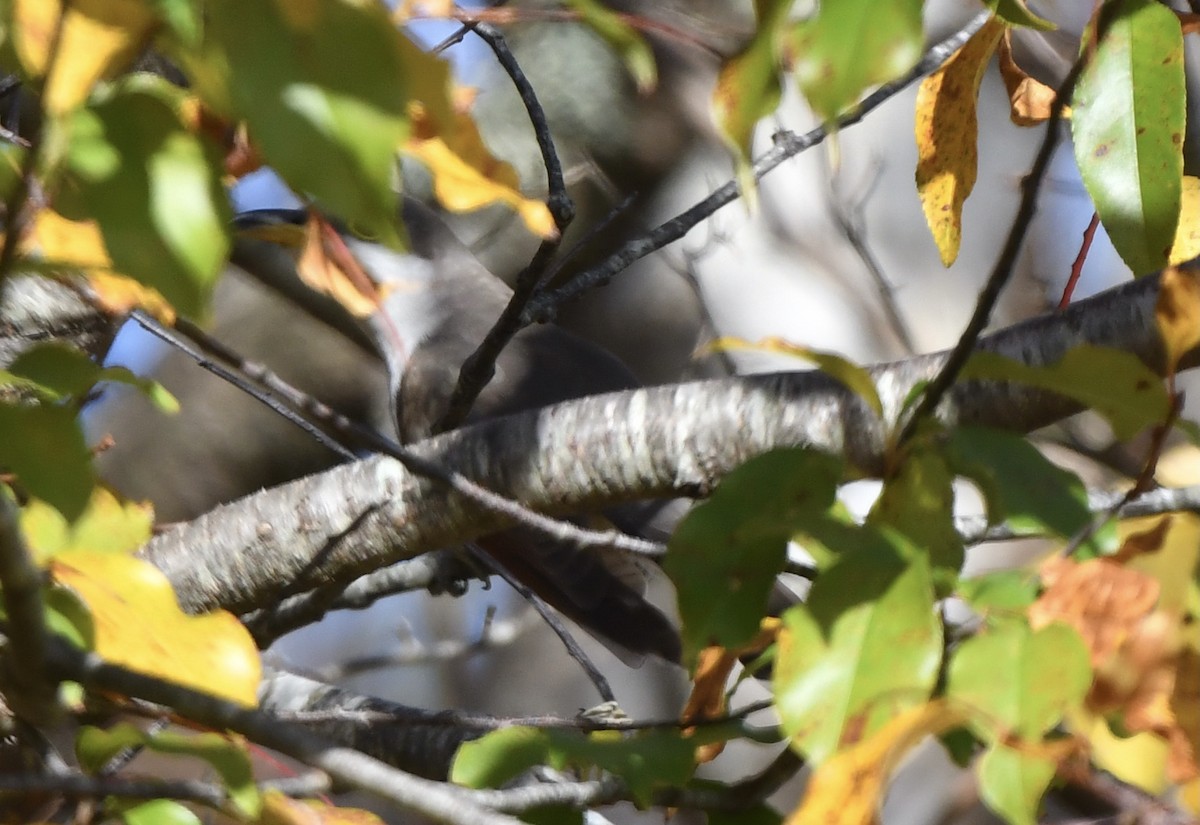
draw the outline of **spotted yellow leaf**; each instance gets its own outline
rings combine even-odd
[[[993,18],[936,72],[921,83],[917,94],[915,131],[918,150],[916,181],[925,216],[944,265],[949,267],[956,259],[960,248],[962,208],[976,181],[978,124],[976,102],[983,73],[1004,31],[1004,24]]]

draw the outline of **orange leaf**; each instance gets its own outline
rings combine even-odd
[[[892,771],[904,755],[927,736],[943,732],[966,721],[966,713],[941,699],[903,711],[868,738],[838,753],[816,769],[809,781],[802,805],[786,819],[786,825],[873,825],[877,820],[882,796]]]
[[[367,318],[375,312],[381,299],[380,292],[331,226],[311,212],[304,230],[304,243],[297,265],[297,271],[303,281],[310,287],[333,298],[355,317]]]
[[[17,0],[13,8],[16,49],[19,58],[30,75],[41,76],[50,68],[42,102],[49,114],[57,115],[76,107],[85,99],[96,82],[124,69],[147,44],[147,38],[154,21],[149,5],[142,0],[73,0],[64,21],[53,67],[48,68],[50,46],[59,17],[60,3],[43,0]]]
[[[1012,54],[1011,41],[1011,30],[1006,30],[999,46],[999,70],[1007,91],[1010,103],[1010,118],[1015,125],[1027,127],[1039,124],[1047,120],[1050,116],[1057,94],[1056,90],[1032,77],[1017,65]],[[1063,117],[1069,116],[1069,107],[1064,107]]]
[[[292,799],[277,790],[270,790],[264,796],[264,807],[261,819],[261,825],[383,825],[383,820],[374,814],[361,809],[339,807],[317,800],[302,800]]]
[[[222,610],[194,617],[181,612],[166,575],[147,562],[129,555],[88,551],[62,553],[50,561],[49,569],[54,580],[75,592],[89,608],[94,622],[96,653],[111,662],[253,707],[262,671],[257,649],[248,632],[233,615]]]
[[[1200,343],[1200,269],[1170,266],[1162,273],[1155,311],[1156,322],[1166,350],[1168,367],[1172,373],[1176,370],[1179,360],[1189,351]]]
[[[686,726],[691,726],[723,716],[726,712],[726,686],[729,676],[740,657],[761,652],[774,642],[781,626],[779,618],[767,617],[762,620],[759,633],[753,640],[743,647],[733,650],[717,646],[710,646],[701,651],[698,657],[693,690],[681,715],[681,723]],[[713,761],[722,751],[726,742],[720,741],[697,747],[696,760],[698,764]]]
[[[977,171],[977,123],[976,101],[984,70],[1005,28],[1003,23],[993,18],[935,73],[922,81],[917,95],[915,132],[919,156],[916,172],[917,185],[925,216],[944,265],[949,266],[957,257],[961,241],[961,222],[962,208],[975,183]]]

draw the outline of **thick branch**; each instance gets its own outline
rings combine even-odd
[[[839,453],[866,475],[880,472],[886,429],[855,396],[822,372],[804,372],[730,378],[596,396],[529,413],[489,421],[416,444],[413,450],[500,493],[537,509],[560,513],[584,510],[631,499],[706,494],[724,474],[752,456],[777,447],[808,445]],[[288,593],[348,580],[387,564],[493,532],[509,524],[500,516],[447,491],[443,485],[413,475],[391,459],[375,457],[321,473],[223,506],[148,543],[143,554],[168,574],[186,608],[196,611],[218,606],[241,612],[269,605]],[[1054,362],[1070,348],[1083,344],[1105,345],[1131,352],[1157,371],[1162,367],[1162,350],[1153,317],[1158,280],[1149,277],[1114,289],[1059,313],[1034,319],[984,339],[980,346],[1032,365]],[[938,411],[943,419],[1027,432],[1078,411],[1068,399],[1018,385],[975,383],[956,387]],[[873,368],[888,420],[892,420],[913,386],[934,376],[946,356],[937,353]],[[1184,360],[1188,367],[1200,361],[1199,349]]]

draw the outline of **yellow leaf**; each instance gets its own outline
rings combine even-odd
[[[496,202],[504,203],[516,211],[529,230],[540,237],[551,239],[557,236],[558,231],[551,214],[544,203],[526,198],[515,188],[501,179],[491,178],[468,158],[455,152],[439,137],[422,140],[410,140],[405,152],[428,168],[434,179],[434,193],[441,204],[450,211],[461,212],[471,211]]]
[[[337,807],[326,802],[315,800],[302,800],[292,799],[277,790],[270,790],[264,796],[264,807],[261,817],[258,821],[260,825],[384,825],[383,821],[374,814],[361,809]]]
[[[96,82],[124,70],[144,46],[155,17],[144,0],[73,0],[62,24],[61,37],[45,88],[43,104],[50,114],[57,115],[76,107],[85,99]],[[13,11],[17,55],[26,70],[34,77],[46,73],[50,47],[59,18],[61,4],[50,0],[16,0]]]
[[[966,721],[966,713],[941,699],[903,711],[868,738],[840,752],[816,769],[809,781],[802,805],[787,818],[786,825],[871,825],[876,822],[880,803],[890,775],[902,757],[925,737],[943,732]]]
[[[427,167],[433,178],[434,194],[446,209],[456,212],[470,211],[498,202],[513,208],[531,232],[543,238],[556,238],[559,231],[547,206],[540,201],[524,197],[519,190],[519,178],[511,166],[495,158],[486,147],[475,123],[468,111],[470,95],[452,95],[448,63],[418,49],[405,38],[401,38],[402,53],[406,66],[406,80],[413,85],[410,107],[411,133],[402,151]]]
[[[98,485],[82,514],[72,523],[68,522],[57,509],[37,499],[32,500],[21,510],[21,526],[30,548],[39,564],[45,564],[53,556],[67,552],[88,550],[104,553],[131,553],[149,539],[154,518],[152,506],[147,502],[122,502],[108,489]]]
[[[1169,256],[1169,264],[1179,265],[1200,256],[1200,178],[1184,175],[1182,180],[1181,201],[1181,209],[1175,237]]]
[[[1200,343],[1200,268],[1170,266],[1162,273],[1155,311],[1156,320],[1166,351],[1168,368],[1172,373],[1176,370],[1179,360],[1189,351]]]
[[[76,593],[89,608],[94,622],[96,652],[105,660],[249,706],[256,705],[256,690],[261,677],[261,665],[256,646],[245,628],[233,615],[222,610],[194,617],[181,612],[167,578],[154,566],[138,558],[120,554],[81,551],[61,554],[52,559],[49,568],[53,579]]]
[[[120,316],[140,307],[168,325],[174,322],[174,309],[158,291],[114,270],[98,225],[93,221],[71,221],[48,209],[42,209],[34,217],[31,244],[46,260],[79,269],[91,288],[97,307],[109,313]]]
[[[917,94],[915,134],[919,157],[916,172],[917,185],[925,216],[944,265],[949,267],[957,257],[960,245],[962,208],[975,183],[977,171],[977,123],[976,102],[984,70],[1005,28],[1003,23],[994,17],[936,72],[921,83]]]

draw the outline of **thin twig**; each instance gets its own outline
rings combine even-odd
[[[1084,232],[1080,249],[1071,267],[1070,274],[1058,304],[1058,309],[1063,309],[1069,304],[1076,285],[1080,277],[1100,221],[1098,213],[1094,212]]]
[[[737,182],[731,180],[693,206],[640,237],[629,241],[602,262],[577,276],[564,286],[541,294],[531,301],[522,319],[523,324],[551,321],[563,304],[604,283],[636,261],[680,239],[694,227],[739,197]],[[913,69],[903,77],[884,85],[863,99],[854,111],[839,118],[835,128],[843,130],[862,121],[866,115],[905,88],[938,68],[990,19],[991,11],[985,11],[976,16],[956,33],[929,50]],[[832,130],[822,125],[803,135],[787,132],[777,133],[775,145],[755,162],[752,173],[758,180],[789,159],[823,142]]]
[[[879,178],[880,167],[877,157],[870,172],[871,178],[862,196],[855,199],[841,198],[831,183],[831,211],[845,238],[866,268],[874,284],[881,306],[894,334],[908,355],[914,354],[917,349],[908,325],[900,312],[896,296],[896,288],[884,272],[878,260],[870,248],[863,230],[863,209]]]
[[[543,240],[530,262],[516,277],[511,298],[500,316],[476,349],[461,365],[455,386],[434,432],[440,432],[456,428],[466,419],[472,405],[494,374],[496,362],[503,350],[522,327],[522,316],[558,250],[562,237],[574,216],[575,208],[568,192],[547,118],[532,86],[500,32],[490,25],[474,23],[474,31],[491,49],[515,86],[532,126],[547,175],[548,189],[547,205],[554,219],[557,231],[554,238]]]
[[[608,681],[592,661],[563,623],[545,601],[533,590],[524,584],[491,555],[473,545],[468,545],[468,550],[479,564],[489,567],[508,583],[524,600],[528,602],[560,640],[563,644],[569,656],[578,663],[605,702],[615,702],[615,696]]]

